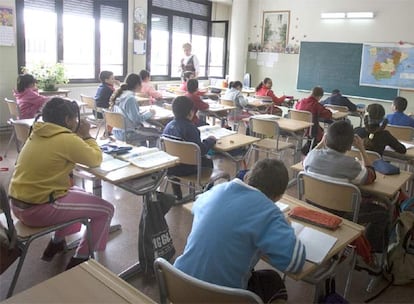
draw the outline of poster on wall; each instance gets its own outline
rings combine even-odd
[[[12,8],[4,7],[0,7],[0,45],[3,46],[13,46],[15,45],[14,24],[14,17],[13,10]]]
[[[290,11],[263,11],[263,17],[262,50],[264,52],[268,52],[285,53],[288,42],[289,31]]]
[[[146,24],[142,23],[134,23],[134,54],[145,54],[146,50],[145,46],[146,44],[146,34],[147,28]]]

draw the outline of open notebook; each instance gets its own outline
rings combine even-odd
[[[104,173],[105,173],[119,169],[127,166],[131,163],[113,157],[112,155],[106,153],[102,153],[103,157],[103,159],[101,165],[94,169]]]
[[[401,141],[400,140],[401,144],[403,144],[407,150],[410,149],[414,148],[414,144],[412,143]],[[394,151],[391,147],[387,146],[385,148],[386,151]]]
[[[157,148],[138,147],[134,147],[130,152],[117,156],[117,157],[130,163],[136,166],[144,169],[158,166],[166,164],[173,162],[176,162],[179,158],[171,155]]]
[[[220,139],[226,136],[228,136],[236,133],[235,131],[229,130],[225,128],[221,128],[221,127],[217,125],[215,126],[202,126],[197,128],[200,130],[200,136],[201,140],[203,140],[210,136],[214,136],[216,139]]]
[[[304,245],[306,250],[306,259],[311,262],[317,263],[318,264],[322,262],[328,253],[337,241],[337,238],[332,236],[328,234],[306,226],[296,222],[292,222],[292,227],[295,231],[295,235],[299,238]]]
[[[281,117],[277,115],[267,114],[258,114],[260,115],[255,115],[253,116],[254,118],[270,120],[276,120],[281,118]]]

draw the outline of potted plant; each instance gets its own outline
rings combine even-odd
[[[29,67],[22,67],[22,72],[32,74],[36,80],[38,88],[47,91],[55,91],[58,89],[56,85],[69,83],[69,79],[66,75],[65,66],[61,63],[50,64],[44,63],[39,63]]]

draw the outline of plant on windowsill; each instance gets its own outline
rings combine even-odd
[[[50,64],[44,63],[38,63],[29,68],[30,67],[22,67],[22,73],[27,73],[32,75],[36,79],[38,88],[47,91],[58,91],[57,85],[61,84],[65,84],[69,82],[64,65],[61,63]]]

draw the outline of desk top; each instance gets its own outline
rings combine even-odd
[[[396,192],[400,190],[402,186],[412,178],[413,173],[406,171],[401,171],[400,174],[394,175],[385,175],[376,171],[376,179],[373,184],[365,185],[358,185],[359,189],[363,191],[378,195],[383,195],[387,197],[392,198],[396,193]],[[291,169],[295,171],[303,171],[303,166],[302,161],[291,166]]]
[[[245,134],[236,133],[222,138],[217,141],[213,149],[219,152],[226,152],[243,147],[247,146],[251,144],[260,140],[260,139],[255,137],[244,135]]]
[[[40,95],[47,96],[62,96],[62,95],[67,97],[70,92],[70,90],[64,89],[59,89],[55,91],[47,91],[40,89],[39,88],[38,92]]]
[[[94,260],[90,260],[79,265],[18,294],[1,303],[90,303],[157,303],[150,298]]]
[[[346,118],[348,116],[348,112],[345,112],[337,111],[332,113],[332,119],[335,120],[340,120]]]
[[[174,117],[173,113],[171,110],[155,105],[149,105],[147,106],[142,106],[140,107],[140,111],[150,111],[150,109],[156,110],[155,111],[155,115],[150,119],[157,120],[162,120],[173,119]]]
[[[337,241],[333,247],[326,256],[324,261],[328,261],[332,257],[337,254],[342,250],[350,243],[360,236],[364,230],[364,227],[345,219],[344,218],[342,223],[338,229],[334,231],[316,226],[309,223],[300,221],[296,219],[289,218],[289,220],[299,222],[304,225],[328,234],[332,236],[337,238]],[[290,209],[291,209],[297,206],[301,206],[321,212],[331,214],[323,210],[314,206],[310,205],[291,196],[285,194],[280,201],[289,205]],[[295,274],[289,273],[287,275],[292,278],[296,280],[300,280],[313,272],[318,269],[319,265],[308,261],[306,261],[303,268],[301,272]],[[182,205],[191,212],[192,207],[193,203]]]

